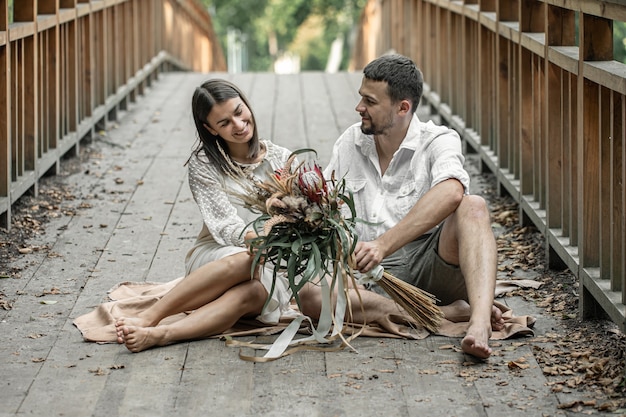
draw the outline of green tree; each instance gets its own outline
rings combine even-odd
[[[249,70],[258,71],[270,70],[275,57],[282,52],[293,50],[292,44],[303,24],[314,15],[320,17],[323,29],[315,39],[311,39],[306,51],[302,69],[319,69],[324,67],[332,41],[340,35],[346,37],[367,0],[203,0],[213,17],[213,24],[226,52],[227,49],[227,33],[229,28],[238,31],[247,39]]]
[[[614,48],[613,51],[614,59],[618,61],[626,64],[626,23],[622,22],[614,21],[613,32],[614,30],[613,43]]]
[[[271,62],[267,53],[267,42],[257,36],[257,21],[259,17],[264,15],[268,0],[241,0],[237,1],[227,0],[202,0],[211,13],[214,29],[220,40],[223,50],[227,52],[227,34],[229,29],[233,29],[245,36],[248,40],[247,47],[249,56],[250,70],[259,70],[264,71],[268,69]]]
[[[338,40],[343,46],[342,59],[338,69],[346,69],[349,61],[351,46],[349,42],[351,37],[351,33],[359,18],[362,10],[365,6],[367,0],[312,0],[312,7],[313,15],[321,17],[321,35],[317,38],[312,40],[307,46],[307,50],[299,53],[303,56],[303,68],[308,69],[315,69],[322,70],[326,68],[327,61],[330,57],[331,45]]]

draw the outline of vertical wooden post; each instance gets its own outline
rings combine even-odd
[[[23,107],[18,109],[24,128],[22,137],[17,139],[22,142],[22,153],[23,167],[25,171],[34,171],[36,167],[39,116],[38,115],[38,83],[36,78],[37,68],[39,64],[37,50],[37,36],[34,34],[23,39],[22,48],[22,59],[18,61],[18,66],[23,75],[23,80],[22,89],[24,96]],[[14,22],[36,22],[37,8],[37,0],[26,0],[14,3]],[[37,192],[37,183],[35,181],[34,191],[36,195]]]
[[[562,196],[563,186],[563,128],[564,124],[563,115],[564,108],[562,101],[562,91],[564,90],[562,70],[556,65],[545,59],[546,75],[544,88],[546,92],[545,123],[545,128],[547,144],[546,161],[546,222],[548,228],[561,228],[563,224],[563,200]],[[548,6],[545,21],[545,31],[547,40],[545,56],[548,57],[551,46],[562,41],[563,37],[561,33],[562,26],[559,24],[563,16],[558,7]],[[548,262],[556,264],[556,260],[551,259],[552,252],[547,249]]]
[[[578,91],[579,95],[578,112],[580,116],[578,122],[579,143],[578,148],[579,183],[579,232],[583,234],[579,240],[580,270],[590,267],[600,267],[600,238],[601,192],[600,160],[601,154],[601,94],[599,86],[593,82],[585,78],[585,61],[609,60],[613,58],[612,43],[612,21],[583,13],[579,21],[580,47]],[[582,291],[580,305],[582,317],[595,316],[596,304],[587,291]]]
[[[463,50],[463,63],[461,67],[466,70],[466,81],[461,91],[463,95],[461,98],[462,102],[462,106],[459,110],[459,114],[464,118],[466,124],[475,128],[478,124],[476,115],[478,111],[475,107],[473,100],[477,99],[479,85],[478,80],[477,49],[476,28],[474,24],[469,22],[465,19],[461,18],[463,23],[462,28],[465,41],[465,47]]]
[[[521,71],[520,67],[521,55],[521,47],[514,42],[510,42],[509,55],[511,75],[509,87],[512,106],[511,111],[511,126],[509,130],[511,134],[511,142],[510,140],[511,154],[510,161],[512,169],[511,170],[515,178],[521,178],[522,174],[521,161],[522,161],[521,152],[521,138],[520,127],[522,123],[520,110],[522,106],[521,78]],[[516,191],[521,197],[521,187]]]
[[[580,241],[580,247],[581,267],[599,267],[599,217],[599,188],[600,184],[599,173],[599,94],[597,85],[581,76],[579,80],[579,112],[581,116],[578,122],[580,139],[578,143],[579,177],[579,229],[582,234]]]
[[[532,68],[532,53],[526,48],[521,47],[519,67],[520,81],[520,121],[519,142],[521,171],[520,176],[520,191],[522,195],[532,194],[533,190],[533,120],[532,116],[533,108],[533,98],[532,91],[533,87]]]
[[[120,70],[120,36],[119,31],[120,27],[119,23],[122,12],[122,6],[118,4],[111,7],[106,19],[106,23],[108,30],[107,45],[109,45],[107,57],[108,64],[107,69],[107,96],[115,94],[124,81],[121,77]],[[107,121],[112,121],[117,120],[118,103],[109,110],[107,117]]]
[[[60,135],[59,122],[62,112],[59,107],[60,100],[59,95],[59,76],[60,60],[64,56],[60,53],[59,40],[59,25],[58,20],[59,4],[59,0],[39,0],[39,14],[52,14],[57,15],[57,24],[53,27],[41,34],[46,41],[46,45],[38,45],[41,52],[42,61],[39,68],[46,68],[45,74],[41,74],[44,80],[41,90],[42,97],[41,98],[40,131],[42,135],[41,142],[42,146],[40,150],[42,152],[57,148]],[[55,173],[59,168],[60,159],[56,158]]]
[[[545,76],[545,65],[542,57],[533,54],[533,127],[534,125],[533,142],[534,179],[533,194],[536,202],[538,202],[541,209],[545,209],[545,177],[546,165],[545,156],[547,153],[547,143],[543,120],[544,120],[545,96],[544,84]]]
[[[492,127],[494,124],[496,110],[495,105],[494,84],[496,80],[494,68],[495,41],[495,35],[488,29],[477,23],[478,34],[477,32],[479,48],[477,47],[479,55],[478,64],[479,83],[480,87],[478,92],[480,99],[478,107],[478,119],[480,130],[478,130],[481,140],[481,145],[487,145],[491,148],[495,148],[493,142],[494,131]]]
[[[570,148],[569,98],[569,76],[562,71],[558,66],[546,59],[546,81],[545,85],[546,97],[545,128],[548,145],[547,160],[546,221],[548,228],[561,228],[563,236],[569,236],[569,215],[572,202],[569,191],[570,187],[570,174],[568,170],[570,158],[568,153]],[[549,5],[546,12],[545,26],[546,40],[546,50],[545,57],[549,56],[550,50],[553,46],[574,45],[574,30],[575,24],[573,11]],[[560,260],[552,259],[551,251],[548,251],[548,261],[550,265],[560,264]]]
[[[11,157],[12,153],[10,136],[11,124],[10,109],[12,105],[11,101],[10,86],[9,82],[10,78],[10,43],[8,40],[8,5],[7,0],[0,0],[0,32],[3,36],[4,41],[0,45],[0,199],[4,199],[4,203],[1,208],[3,212],[0,216],[0,227],[9,228],[11,221],[11,202],[10,193],[11,171]]]
[[[599,219],[599,264],[602,277],[611,278],[611,264],[612,232],[613,210],[612,205],[613,193],[612,164],[611,155],[612,151],[611,124],[611,93],[606,87],[599,87],[599,127],[598,132],[599,138],[599,202],[598,200],[600,214]]]
[[[611,198],[609,206],[610,213],[609,238],[611,243],[609,249],[611,288],[614,291],[622,291],[626,283],[626,269],[624,269],[624,238],[626,234],[624,219],[626,211],[624,197],[626,189],[625,178],[623,174],[624,165],[623,152],[624,144],[623,127],[624,123],[623,114],[623,95],[614,92],[610,93],[609,128],[610,177],[608,182],[611,192]],[[623,296],[622,302],[626,301]]]
[[[621,204],[618,200],[617,203],[621,205],[621,224],[622,228],[621,245],[621,253],[617,254],[616,259],[621,259],[621,275],[621,286],[622,304],[626,304],[626,122],[626,96],[622,95],[616,101],[615,111],[616,119],[621,121],[614,124],[614,135],[621,138],[620,144],[621,146],[621,153],[619,147],[614,148],[617,155],[621,155],[621,180],[622,184],[621,191]]]
[[[509,88],[511,83],[510,78],[510,69],[508,40],[499,35],[497,37],[497,54],[496,59],[498,72],[497,74],[496,95],[497,129],[496,133],[498,142],[496,150],[498,157],[499,164],[502,169],[510,169],[509,159],[510,157],[510,149],[509,145],[512,133],[510,129],[511,124],[510,111],[510,93]]]
[[[79,120],[92,116],[94,107],[95,99],[94,71],[95,55],[93,51],[95,47],[94,36],[94,16],[90,13],[80,18],[79,22],[80,32],[77,39],[78,45],[78,49],[80,54],[77,61],[79,71],[76,84],[76,91],[80,99]]]
[[[552,64],[549,59],[546,59],[546,74],[544,87],[546,92],[546,102],[545,111],[546,113],[544,118],[547,143],[547,151],[545,156],[547,185],[546,196],[546,220],[548,228],[560,228],[562,224],[561,212],[562,214],[561,180],[563,176],[562,167],[563,163],[562,156],[562,133],[563,117],[562,113],[561,92],[563,90],[561,69],[556,65]]]
[[[568,190],[571,196],[568,203],[570,211],[568,221],[570,228],[570,245],[574,247],[578,246],[579,238],[579,198],[580,168],[578,156],[578,149],[581,139],[578,134],[579,117],[578,108],[579,104],[578,85],[578,77],[574,75],[570,75],[567,80],[568,84],[567,95],[569,103],[567,109],[569,113],[568,124],[568,137],[569,151],[566,155],[566,159],[569,164],[567,168],[570,184]]]
[[[449,55],[449,63],[450,79],[449,88],[451,93],[449,94],[450,98],[451,108],[458,109],[462,108],[462,101],[463,79],[461,66],[457,64],[463,62],[464,58],[464,49],[460,40],[463,36],[462,26],[457,23],[462,19],[462,16],[455,15],[454,19],[449,21],[449,37],[451,52]]]
[[[63,88],[63,94],[64,106],[62,106],[65,121],[63,134],[77,131],[78,127],[79,113],[78,105],[79,99],[79,78],[78,80],[79,56],[80,58],[78,41],[79,31],[79,21],[77,19],[68,23],[64,33],[64,38],[63,40],[66,57],[63,62],[64,68],[62,72],[64,76]],[[75,0],[66,0],[66,4],[62,3],[63,7],[72,8],[76,7]]]

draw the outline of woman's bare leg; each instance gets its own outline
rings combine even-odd
[[[358,292],[353,288],[349,288],[349,295],[351,306],[351,316],[346,318],[347,321],[360,324],[367,323],[377,323],[386,330],[390,332],[402,335],[408,338],[414,337],[404,330],[405,326],[415,322],[396,302],[391,299],[359,286]],[[314,319],[318,320],[321,312],[322,295],[320,287],[312,284],[306,284],[299,294],[302,311],[302,313]],[[337,294],[333,294],[332,304],[335,304]]]
[[[411,337],[402,330],[404,325],[416,322],[396,302],[389,298],[360,287],[358,293],[350,287],[349,294],[352,307],[352,315],[351,320],[355,323],[376,323],[389,331]],[[299,293],[303,315],[304,314],[314,319],[318,319],[321,311],[321,303],[322,297],[320,287],[308,283]],[[446,319],[454,322],[469,321],[471,314],[470,304],[462,300],[458,300],[449,305],[440,307]],[[491,322],[492,330],[502,330],[504,323],[501,312],[496,306],[492,306]],[[333,295],[333,305],[336,300]]]
[[[215,300],[232,287],[240,283],[251,280],[250,274],[252,258],[247,252],[241,252],[207,264],[192,272],[154,304],[134,317],[117,319],[116,325],[119,335],[119,327],[125,325],[131,325],[143,327],[155,326],[164,318],[178,313],[197,309]],[[123,340],[118,338],[118,342],[123,343]]]
[[[139,352],[155,346],[163,346],[182,341],[204,338],[221,333],[230,328],[242,317],[250,315],[255,316],[260,314],[268,294],[261,282],[257,280],[248,280],[229,289],[213,301],[195,310],[184,318],[174,323],[152,327],[145,327],[126,324],[120,326],[121,335],[126,346],[131,352]]]

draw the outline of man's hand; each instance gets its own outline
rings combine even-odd
[[[366,273],[381,263],[384,258],[384,251],[381,246],[377,241],[372,241],[366,242],[358,241],[354,253],[355,256],[356,266],[359,272]]]

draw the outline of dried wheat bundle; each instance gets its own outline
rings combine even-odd
[[[429,293],[406,282],[394,276],[387,272],[383,272],[382,278],[375,282],[420,325],[430,332],[435,333],[438,329],[444,316],[442,311],[436,304],[436,297]]]

